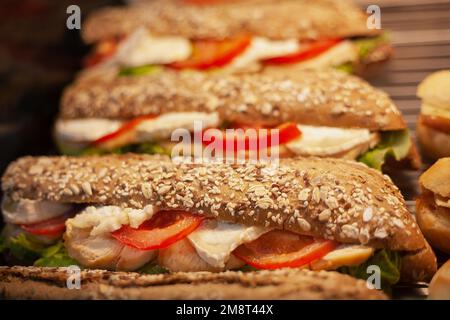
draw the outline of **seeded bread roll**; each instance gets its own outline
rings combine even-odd
[[[308,270],[288,269],[273,271],[265,271],[244,273],[240,272],[209,273],[207,272],[166,274],[162,275],[143,275],[136,273],[114,272],[99,270],[82,270],[81,275],[81,288],[69,290],[66,285],[68,275],[66,268],[6,267],[0,267],[0,297],[8,299],[145,299],[149,300],[172,299],[239,299],[243,300],[304,299],[387,299],[386,295],[378,290],[368,289],[365,282],[336,272],[313,272]]]
[[[367,17],[359,8],[347,1],[313,0],[283,1],[274,1],[258,3],[245,3],[229,5],[199,6],[189,5],[182,1],[166,0],[160,0],[126,7],[105,8],[89,16],[82,29],[82,35],[87,44],[128,34],[141,26],[147,28],[153,35],[173,35],[185,37],[191,39],[223,39],[232,37],[245,32],[254,35],[274,39],[312,39],[378,35],[380,30],[368,29],[366,22]]]
[[[331,239],[344,243],[363,244],[402,252],[406,256],[411,255],[408,264],[420,265],[418,260],[429,268],[414,274],[416,280],[429,278],[436,268],[436,259],[407,208],[399,191],[386,176],[359,163],[337,160],[313,158],[301,158],[281,160],[278,167],[266,164],[251,165],[201,164],[173,164],[169,158],[133,155],[98,157],[24,157],[11,164],[5,173],[2,186],[5,195],[15,201],[20,199],[45,200],[67,203],[87,203],[141,208],[149,203],[163,209],[180,209],[232,222],[276,228],[321,238]],[[406,269],[405,277],[413,277]]]
[[[61,104],[60,117],[64,119],[85,118],[134,118],[140,115],[187,111],[218,112],[223,121],[243,123],[260,123],[266,125],[276,125],[286,122],[294,122],[309,125],[340,127],[358,127],[376,131],[406,129],[406,124],[400,112],[386,93],[376,89],[361,79],[336,71],[300,71],[294,72],[274,70],[256,74],[222,75],[211,73],[189,72],[177,72],[169,70],[146,76],[132,77],[111,77],[111,73],[101,76],[86,76],[67,88],[63,96]]]

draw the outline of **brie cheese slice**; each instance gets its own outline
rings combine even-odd
[[[89,118],[87,119],[81,119],[59,120],[56,122],[55,129],[55,133],[59,140],[77,142],[90,142],[98,139],[119,129],[123,122],[119,120],[115,120],[98,118]]]
[[[230,257],[232,251],[240,245],[254,240],[270,230],[266,228],[252,226],[250,227],[239,224],[216,221],[206,221],[198,228],[188,236],[188,238],[200,257],[209,264],[215,267],[223,268]]]
[[[157,37],[153,36],[145,29],[139,29],[129,36],[124,42],[120,44],[116,54],[108,63],[115,62],[125,66],[133,67],[151,64],[166,64],[187,59],[191,56],[192,48],[190,41],[186,38],[174,36]]]
[[[136,134],[138,142],[165,140],[171,137],[172,133],[179,128],[193,131],[195,123],[201,124],[203,129],[211,127],[218,127],[220,123],[218,112],[209,113],[201,112],[174,112],[163,114],[156,118],[144,121],[137,126],[136,130],[137,134]]]
[[[352,41],[346,40],[336,45],[323,53],[312,59],[309,59],[305,61],[300,62],[295,66],[299,68],[312,69],[318,69],[336,66],[351,62],[356,62],[358,59],[358,52],[356,47]]]
[[[240,55],[235,58],[228,67],[237,69],[241,68],[246,67],[261,60],[291,54],[299,51],[300,47],[299,41],[295,39],[273,41],[265,38],[259,37],[254,37],[251,42],[248,48]]]
[[[300,155],[319,156],[331,156],[346,152],[362,144],[370,144],[374,137],[368,129],[354,129],[304,125],[298,125],[298,127],[301,132],[301,137],[286,144],[286,147],[293,152]]]
[[[363,263],[373,255],[374,249],[371,247],[359,245],[342,245],[330,252],[320,259],[315,261],[311,263],[311,270],[334,270],[342,266],[347,266],[358,265]]]

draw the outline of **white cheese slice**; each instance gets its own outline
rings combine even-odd
[[[342,245],[337,248],[326,255],[320,259],[311,263],[311,269],[316,270],[333,270],[338,268],[342,266],[347,266],[358,265],[363,263],[373,255],[374,249],[371,247],[359,245]]]
[[[358,52],[356,47],[353,42],[349,40],[345,40],[334,46],[328,50],[314,58],[296,64],[296,67],[300,68],[311,69],[319,69],[334,66],[338,66],[350,62],[354,62],[358,61]]]
[[[190,131],[194,131],[194,123],[197,122],[202,124],[202,128],[218,127],[220,123],[219,114],[216,112],[211,113],[199,112],[175,112],[171,113],[165,113],[156,118],[144,121],[137,126],[136,130],[137,142],[164,140],[170,138],[174,130],[181,128],[186,129]]]
[[[146,29],[138,29],[119,45],[117,52],[109,61],[109,63],[116,62],[121,65],[133,67],[151,64],[166,64],[187,59],[191,56],[192,50],[192,46],[189,40],[183,37],[173,36],[158,37],[152,36]]]
[[[97,118],[90,118],[86,119],[79,119],[57,120],[55,127],[55,133],[58,139],[63,141],[82,142],[90,142],[115,131],[119,129],[123,123],[123,121]]]
[[[435,194],[435,202],[437,206],[443,207],[450,208],[450,198],[446,198],[441,196],[437,194]]]
[[[442,117],[443,118],[450,119],[450,105],[434,105],[428,102],[424,102],[422,105],[421,109],[421,113],[425,115],[432,116]]]
[[[298,125],[298,127],[301,132],[301,137],[286,144],[286,147],[293,152],[300,155],[319,156],[330,156],[348,151],[357,146],[365,143],[369,143],[373,138],[369,130],[367,129],[355,129],[302,125]]]
[[[235,58],[228,67],[238,69],[246,67],[261,60],[291,54],[299,51],[300,47],[299,40],[293,39],[274,41],[265,38],[259,37],[254,37],[251,42],[248,48],[240,55]]]
[[[2,203],[2,211],[5,222],[13,224],[31,224],[47,220],[61,215],[68,212],[72,207],[71,205],[48,201],[40,201],[25,199],[21,199],[18,201],[14,201],[4,196]]]
[[[129,225],[134,228],[136,228],[145,221],[151,218],[155,212],[153,205],[149,205],[141,209],[123,208],[116,206],[101,206],[97,207],[91,206],[86,208],[85,210],[78,214],[74,218],[66,220],[66,224],[81,229],[90,229],[90,235],[93,236],[105,234],[118,230],[124,225]]]
[[[136,127],[136,141],[130,142],[133,143],[162,140],[170,138],[173,131],[179,128],[183,128],[193,132],[195,121],[201,122],[203,128],[216,127],[221,123],[217,112],[210,113],[200,112],[175,112],[163,114],[155,118],[143,121]],[[124,121],[96,118],[90,119],[80,119],[58,120],[55,127],[55,133],[60,141],[80,142],[91,142],[117,130],[123,125]]]
[[[198,228],[188,236],[188,238],[200,257],[209,264],[215,267],[223,268],[230,257],[232,251],[240,245],[254,240],[270,230],[266,228],[252,226],[250,227],[239,224],[216,221],[206,221]]]

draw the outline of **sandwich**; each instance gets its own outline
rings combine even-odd
[[[64,267],[75,265],[88,269],[104,269],[114,271],[134,271],[153,274],[180,272],[224,272],[230,270],[273,270],[285,268],[336,271],[366,280],[377,271],[375,285],[387,290],[398,282],[428,281],[436,270],[436,258],[406,206],[401,194],[388,177],[362,164],[339,159],[299,158],[281,160],[277,166],[272,163],[245,164],[189,163],[175,164],[169,157],[127,154],[83,157],[25,157],[11,163],[1,180],[4,194],[2,210],[7,225],[3,235],[3,252],[25,264],[41,267]]]
[[[247,143],[236,152],[270,153],[275,148],[279,157],[308,156],[332,157],[356,160],[380,170],[384,167],[420,168],[420,158],[412,141],[403,117],[388,95],[360,79],[334,70],[306,70],[293,72],[285,70],[269,70],[256,74],[244,74],[226,75],[214,73],[165,71],[142,75],[128,75],[115,78],[113,69],[99,74],[83,75],[65,90],[55,128],[55,138],[61,152],[67,155],[117,153],[125,152],[179,155],[178,150],[181,142],[174,133],[178,129],[184,129],[192,134],[191,145],[200,145],[203,152],[211,140],[204,133],[204,129],[210,129],[224,145],[247,139]],[[279,141],[263,144],[263,132],[274,132],[279,134]],[[196,130],[195,122],[202,124],[201,129]],[[254,141],[256,148],[249,147]]]
[[[422,149],[429,158],[434,159],[450,156],[450,95],[449,91],[450,81],[450,70],[443,70],[432,74],[422,81],[418,88],[418,95],[422,100],[422,105],[421,110],[417,124],[417,136]]]
[[[450,300],[450,260],[441,266],[435,275],[430,283],[429,288],[429,292],[428,299],[435,300]]]
[[[7,299],[102,299],[139,299],[152,300],[171,299],[196,300],[200,299],[217,300],[273,300],[277,299],[290,300],[360,299],[369,300],[375,300],[387,299],[386,295],[381,291],[368,288],[365,282],[336,272],[316,272],[300,269],[288,269],[273,271],[249,272],[244,273],[232,271],[217,273],[179,273],[163,275],[146,275],[129,272],[114,272],[102,270],[82,270],[81,276],[80,290],[72,290],[67,288],[67,268],[17,267],[0,267],[0,297]]]
[[[187,69],[206,70],[221,70],[225,72],[255,72],[264,68],[292,67],[296,69],[334,67],[347,72],[362,73],[370,66],[377,65],[389,59],[393,51],[388,38],[381,29],[369,28],[370,20],[359,8],[347,1],[313,0],[251,1],[227,3],[223,2],[208,6],[200,6],[179,0],[155,0],[122,7],[113,7],[102,9],[89,16],[82,29],[82,36],[86,43],[96,45],[92,52],[84,61],[87,67],[110,65],[120,66],[120,72],[139,73],[146,68],[158,66],[168,69],[183,70]]]
[[[420,186],[422,192],[416,201],[416,213],[417,221],[423,233],[433,247],[440,250],[450,255],[450,158],[441,158],[420,177]]]

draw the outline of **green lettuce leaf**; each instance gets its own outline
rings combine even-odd
[[[348,62],[334,67],[336,70],[349,74],[351,74],[355,72],[353,63]]]
[[[396,284],[400,280],[401,260],[400,255],[396,252],[384,249],[378,251],[370,258],[362,264],[357,266],[348,266],[342,267],[338,269],[339,272],[347,274],[360,279],[366,280],[372,275],[367,273],[367,268],[372,265],[375,265],[379,267],[381,272],[381,286],[384,291],[390,292],[392,285]]]
[[[5,248],[4,250],[8,249],[13,256],[19,260],[24,262],[31,263],[40,257],[41,254],[45,247],[44,245],[37,243],[28,238],[25,234],[22,233],[5,241]]]
[[[93,155],[114,154],[137,153],[142,154],[155,154],[170,155],[169,151],[163,147],[155,143],[145,142],[146,143],[133,144],[108,150],[103,149],[99,148],[91,147],[83,150],[80,155]]]
[[[353,40],[354,44],[357,46],[360,59],[364,59],[365,58],[374,50],[379,46],[384,43],[389,43],[390,41],[389,37],[385,32],[384,34],[376,37],[364,38]]]
[[[380,143],[374,148],[366,152],[359,157],[358,161],[362,162],[371,167],[381,171],[383,165],[389,157],[393,157],[395,160],[399,161],[405,158],[408,154],[411,147],[411,142],[409,130],[405,130],[391,131],[383,132],[382,134]]]
[[[2,253],[7,250],[6,239],[2,236],[0,236],[0,253]]]
[[[162,67],[154,65],[145,65],[143,66],[122,68],[119,72],[119,76],[135,76],[148,75],[153,74],[162,70]]]
[[[145,274],[166,274],[171,272],[167,269],[156,264],[152,262],[151,262],[149,263],[148,263],[139,269],[138,268],[137,272]]]
[[[69,256],[65,247],[62,241],[59,241],[58,243],[45,249],[41,253],[41,258],[35,261],[33,265],[40,267],[67,267],[73,265],[78,265],[78,262]]]
[[[258,271],[260,270],[252,266],[246,264],[242,267],[236,270],[238,271],[245,272],[249,272]]]
[[[77,264],[75,260],[69,257],[62,241],[60,241],[52,245],[45,244],[25,233],[11,234],[11,229],[7,225],[3,230],[0,239],[0,253],[6,253],[17,259],[19,263],[29,265],[55,267],[67,266]]]

